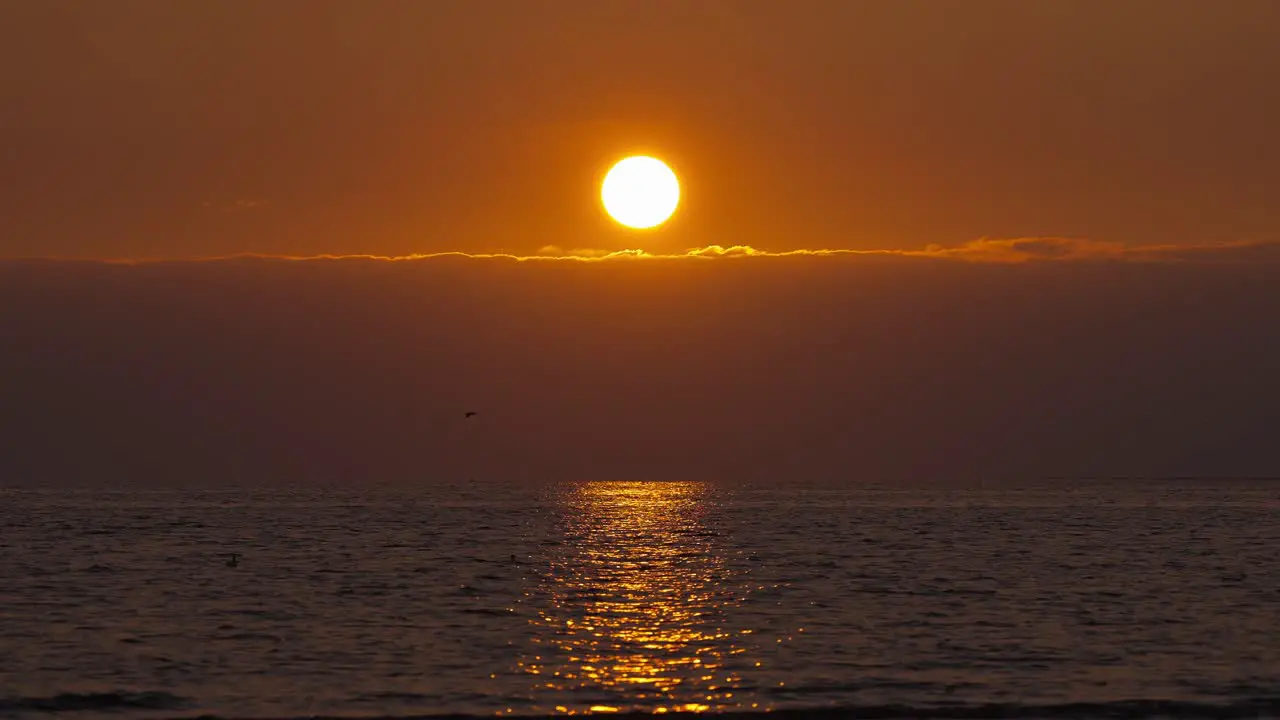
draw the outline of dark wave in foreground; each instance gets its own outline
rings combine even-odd
[[[64,693],[49,697],[16,697],[0,698],[0,714],[19,712],[72,712],[150,710],[172,710],[184,708],[189,704],[182,698],[163,692],[107,692],[103,693]]]
[[[1035,718],[1280,718],[1280,696],[1219,703],[1166,700],[1139,700],[1050,704],[993,703],[915,706],[902,704],[848,705],[806,709],[779,709],[767,712],[754,711],[709,713],[720,719],[757,720],[765,716],[773,720],[834,720],[838,718],[926,719]],[[29,714],[93,712],[176,711],[188,708],[188,713],[169,716],[189,720],[250,720],[230,715],[190,713],[191,702],[164,692],[111,693],[69,693],[43,698],[13,697],[0,699],[0,714],[20,713]],[[262,717],[251,720],[351,720],[356,717],[366,720],[480,720],[494,715],[425,714],[380,716],[360,714]],[[648,713],[596,713],[620,720],[659,717]],[[662,718],[696,715],[692,713],[665,713]],[[510,714],[525,720],[541,716]]]

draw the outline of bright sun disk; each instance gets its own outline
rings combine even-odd
[[[610,216],[620,224],[635,229],[646,229],[655,227],[666,221],[674,212],[679,202],[680,192],[679,182],[674,172],[664,163],[656,158],[645,156],[633,156],[621,160],[610,169],[602,183],[601,198],[605,209]]]

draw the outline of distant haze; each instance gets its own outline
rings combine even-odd
[[[740,479],[767,482],[941,482],[1067,475],[1280,475],[1280,395],[1274,380],[1280,361],[1280,265],[1273,261],[1229,262],[1230,255],[1178,262],[1059,260],[1010,264],[883,256],[581,261],[438,258],[414,261],[249,259],[131,266],[65,262],[0,264],[0,379],[0,481],[7,485],[187,485],[422,482],[444,479]]]

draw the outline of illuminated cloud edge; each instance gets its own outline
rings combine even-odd
[[[288,262],[337,260],[405,262],[443,259],[502,260],[521,262],[614,262],[648,260],[700,260],[814,257],[911,258],[980,263],[1015,264],[1041,262],[1105,261],[1149,263],[1211,262],[1216,263],[1266,263],[1280,261],[1280,241],[1248,240],[1193,244],[1132,245],[1118,242],[1064,237],[1029,237],[1025,238],[981,238],[953,247],[931,244],[922,249],[808,249],[772,250],[743,245],[709,245],[674,253],[651,253],[641,249],[608,250],[587,248],[565,250],[555,245],[543,246],[535,254],[443,252],[391,256],[367,254],[325,254],[304,256],[252,253],[186,258],[117,258],[103,259],[43,257],[13,258],[8,261],[73,261],[131,265],[159,263],[255,260]]]

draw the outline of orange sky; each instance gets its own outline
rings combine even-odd
[[[1272,0],[966,0],[796,0],[556,0],[273,0],[266,2],[115,0],[8,0],[0,5],[0,256],[179,257],[240,253],[393,255],[450,251],[531,253],[546,245],[610,250],[640,246],[657,253],[715,244],[770,248],[918,248],[992,238],[1066,236],[1141,245],[1276,239],[1280,218],[1273,199],[1280,182],[1280,42],[1280,4]],[[667,158],[684,178],[687,203],[667,230],[637,238],[601,216],[594,186],[606,163],[634,148]]]

